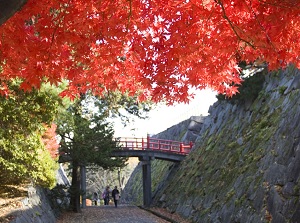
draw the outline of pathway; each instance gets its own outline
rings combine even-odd
[[[116,208],[113,206],[92,206],[82,209],[82,213],[75,213],[69,212],[64,214],[58,219],[57,223],[169,223],[169,222],[145,210],[139,208],[135,206],[125,205],[121,205]]]

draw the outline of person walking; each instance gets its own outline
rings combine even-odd
[[[109,205],[109,186],[107,186],[104,191],[102,195],[102,196],[104,200],[104,205]]]
[[[98,193],[96,192],[93,193],[93,198],[92,199],[94,203],[95,206],[97,206],[98,198]]]
[[[118,188],[117,190],[117,186],[116,185],[112,192],[112,196],[114,201],[115,207],[117,207],[117,204],[120,198],[120,197],[119,193],[120,195]]]

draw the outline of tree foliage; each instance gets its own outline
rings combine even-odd
[[[90,94],[86,94],[85,103],[91,103],[91,106],[97,107],[99,113],[103,114],[102,115],[112,119],[117,117],[121,119],[121,120],[125,126],[130,122],[133,121],[133,117],[135,118],[144,119],[148,117],[148,112],[156,106],[149,100],[142,101],[138,101],[139,93],[133,94],[135,95],[130,96],[128,92],[122,93],[119,91],[109,91],[102,97],[94,96]]]
[[[118,90],[123,93],[127,92],[132,95],[139,91],[139,101],[150,97],[154,101],[166,100],[171,103],[175,101],[187,101],[190,87],[201,89],[208,87],[230,96],[237,91],[236,85],[241,82],[236,66],[239,61],[260,63],[267,60],[270,69],[286,66],[290,61],[300,68],[299,51],[300,2],[293,0],[244,0],[193,0],[189,1],[145,0],[92,0],[88,1],[82,0],[73,1],[69,0],[28,0],[22,10],[16,14],[0,27],[0,58],[3,69],[1,81],[17,77],[23,80],[22,89],[31,89],[31,87],[39,87],[41,82],[46,80],[55,84],[64,79],[68,79],[68,89],[61,94],[73,97],[89,90],[96,94],[102,95],[109,90]],[[2,93],[6,92],[6,86],[2,83]]]
[[[239,67],[244,71],[240,75],[243,81],[243,84],[239,86],[235,86],[238,88],[238,93],[234,95],[231,97],[227,97],[226,95],[222,94],[217,95],[217,99],[220,100],[226,100],[233,104],[236,103],[240,103],[251,102],[255,100],[258,96],[263,87],[263,85],[265,81],[265,74],[269,72],[265,68],[265,66],[253,68],[253,65],[246,64],[245,61],[243,61],[239,63]],[[250,66],[250,70],[248,69]]]
[[[60,151],[62,154],[66,154],[70,157],[72,162],[76,161],[81,165],[87,166],[88,165],[96,165],[107,169],[119,167],[123,167],[126,159],[122,158],[115,158],[111,157],[111,152],[119,148],[118,143],[114,138],[114,133],[113,126],[106,121],[107,116],[106,115],[95,110],[97,108],[85,108],[89,104],[84,104],[84,100],[79,100],[70,106],[65,114],[58,119],[58,125],[57,132],[60,137]]]
[[[57,147],[56,143],[47,143],[43,140],[54,119],[57,110],[59,98],[57,94],[53,94],[50,89],[45,86],[40,91],[34,90],[30,92],[25,92],[19,89],[19,85],[16,81],[8,84],[11,94],[9,98],[1,96],[0,99],[0,161],[0,184],[19,183],[30,180],[35,183],[47,187],[53,187],[56,181],[55,172],[58,167],[55,160],[50,156],[50,151],[54,152]]]
[[[46,148],[50,153],[51,157],[54,159],[58,158],[58,150],[59,146],[57,138],[56,131],[57,125],[53,123],[52,122],[51,126],[45,126],[45,130],[46,129],[43,135],[42,136],[42,141]]]
[[[257,73],[252,76],[244,78],[243,84],[240,86],[238,86],[238,90],[239,92],[231,97],[226,97],[226,95],[222,94],[217,95],[218,100],[227,100],[232,103],[241,103],[250,102],[254,100],[258,97],[260,91],[262,90],[265,79],[264,73],[262,72],[258,72],[260,73]]]
[[[126,158],[114,157],[110,156],[113,150],[119,149],[118,142],[114,138],[114,134],[113,127],[106,121],[107,115],[103,110],[106,110],[99,103],[96,105],[100,105],[100,109],[95,109],[98,107],[91,106],[91,102],[89,100],[85,100],[86,96],[82,95],[81,98],[68,108],[67,112],[59,119],[57,131],[61,138],[60,143],[61,162],[70,161],[72,169],[72,181],[70,190],[71,196],[70,204],[72,209],[76,212],[79,212],[80,208],[79,201],[80,203],[80,192],[79,167],[96,166],[112,170],[118,167],[124,167],[127,160]]]

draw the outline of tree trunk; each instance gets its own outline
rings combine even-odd
[[[4,23],[11,17],[19,10],[21,9],[23,5],[28,1],[26,0],[0,0],[0,26]]]
[[[80,172],[81,178],[80,176],[81,185],[80,190],[81,188],[82,196],[82,208],[86,208],[86,166],[82,165],[80,167]]]
[[[79,211],[80,213],[80,171],[79,173],[80,169],[78,163],[73,161],[72,174],[72,179],[71,183],[70,192],[71,196],[70,205],[73,211],[78,213]]]
[[[121,168],[118,168],[118,176],[119,188],[121,189],[122,188],[121,177]]]

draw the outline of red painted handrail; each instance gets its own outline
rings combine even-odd
[[[192,142],[188,143],[177,141],[161,139],[152,138],[148,136],[146,137],[148,138],[127,138],[117,138],[122,149],[127,150],[157,150],[161,151],[172,152],[186,155],[190,152],[193,145],[193,143]]]

